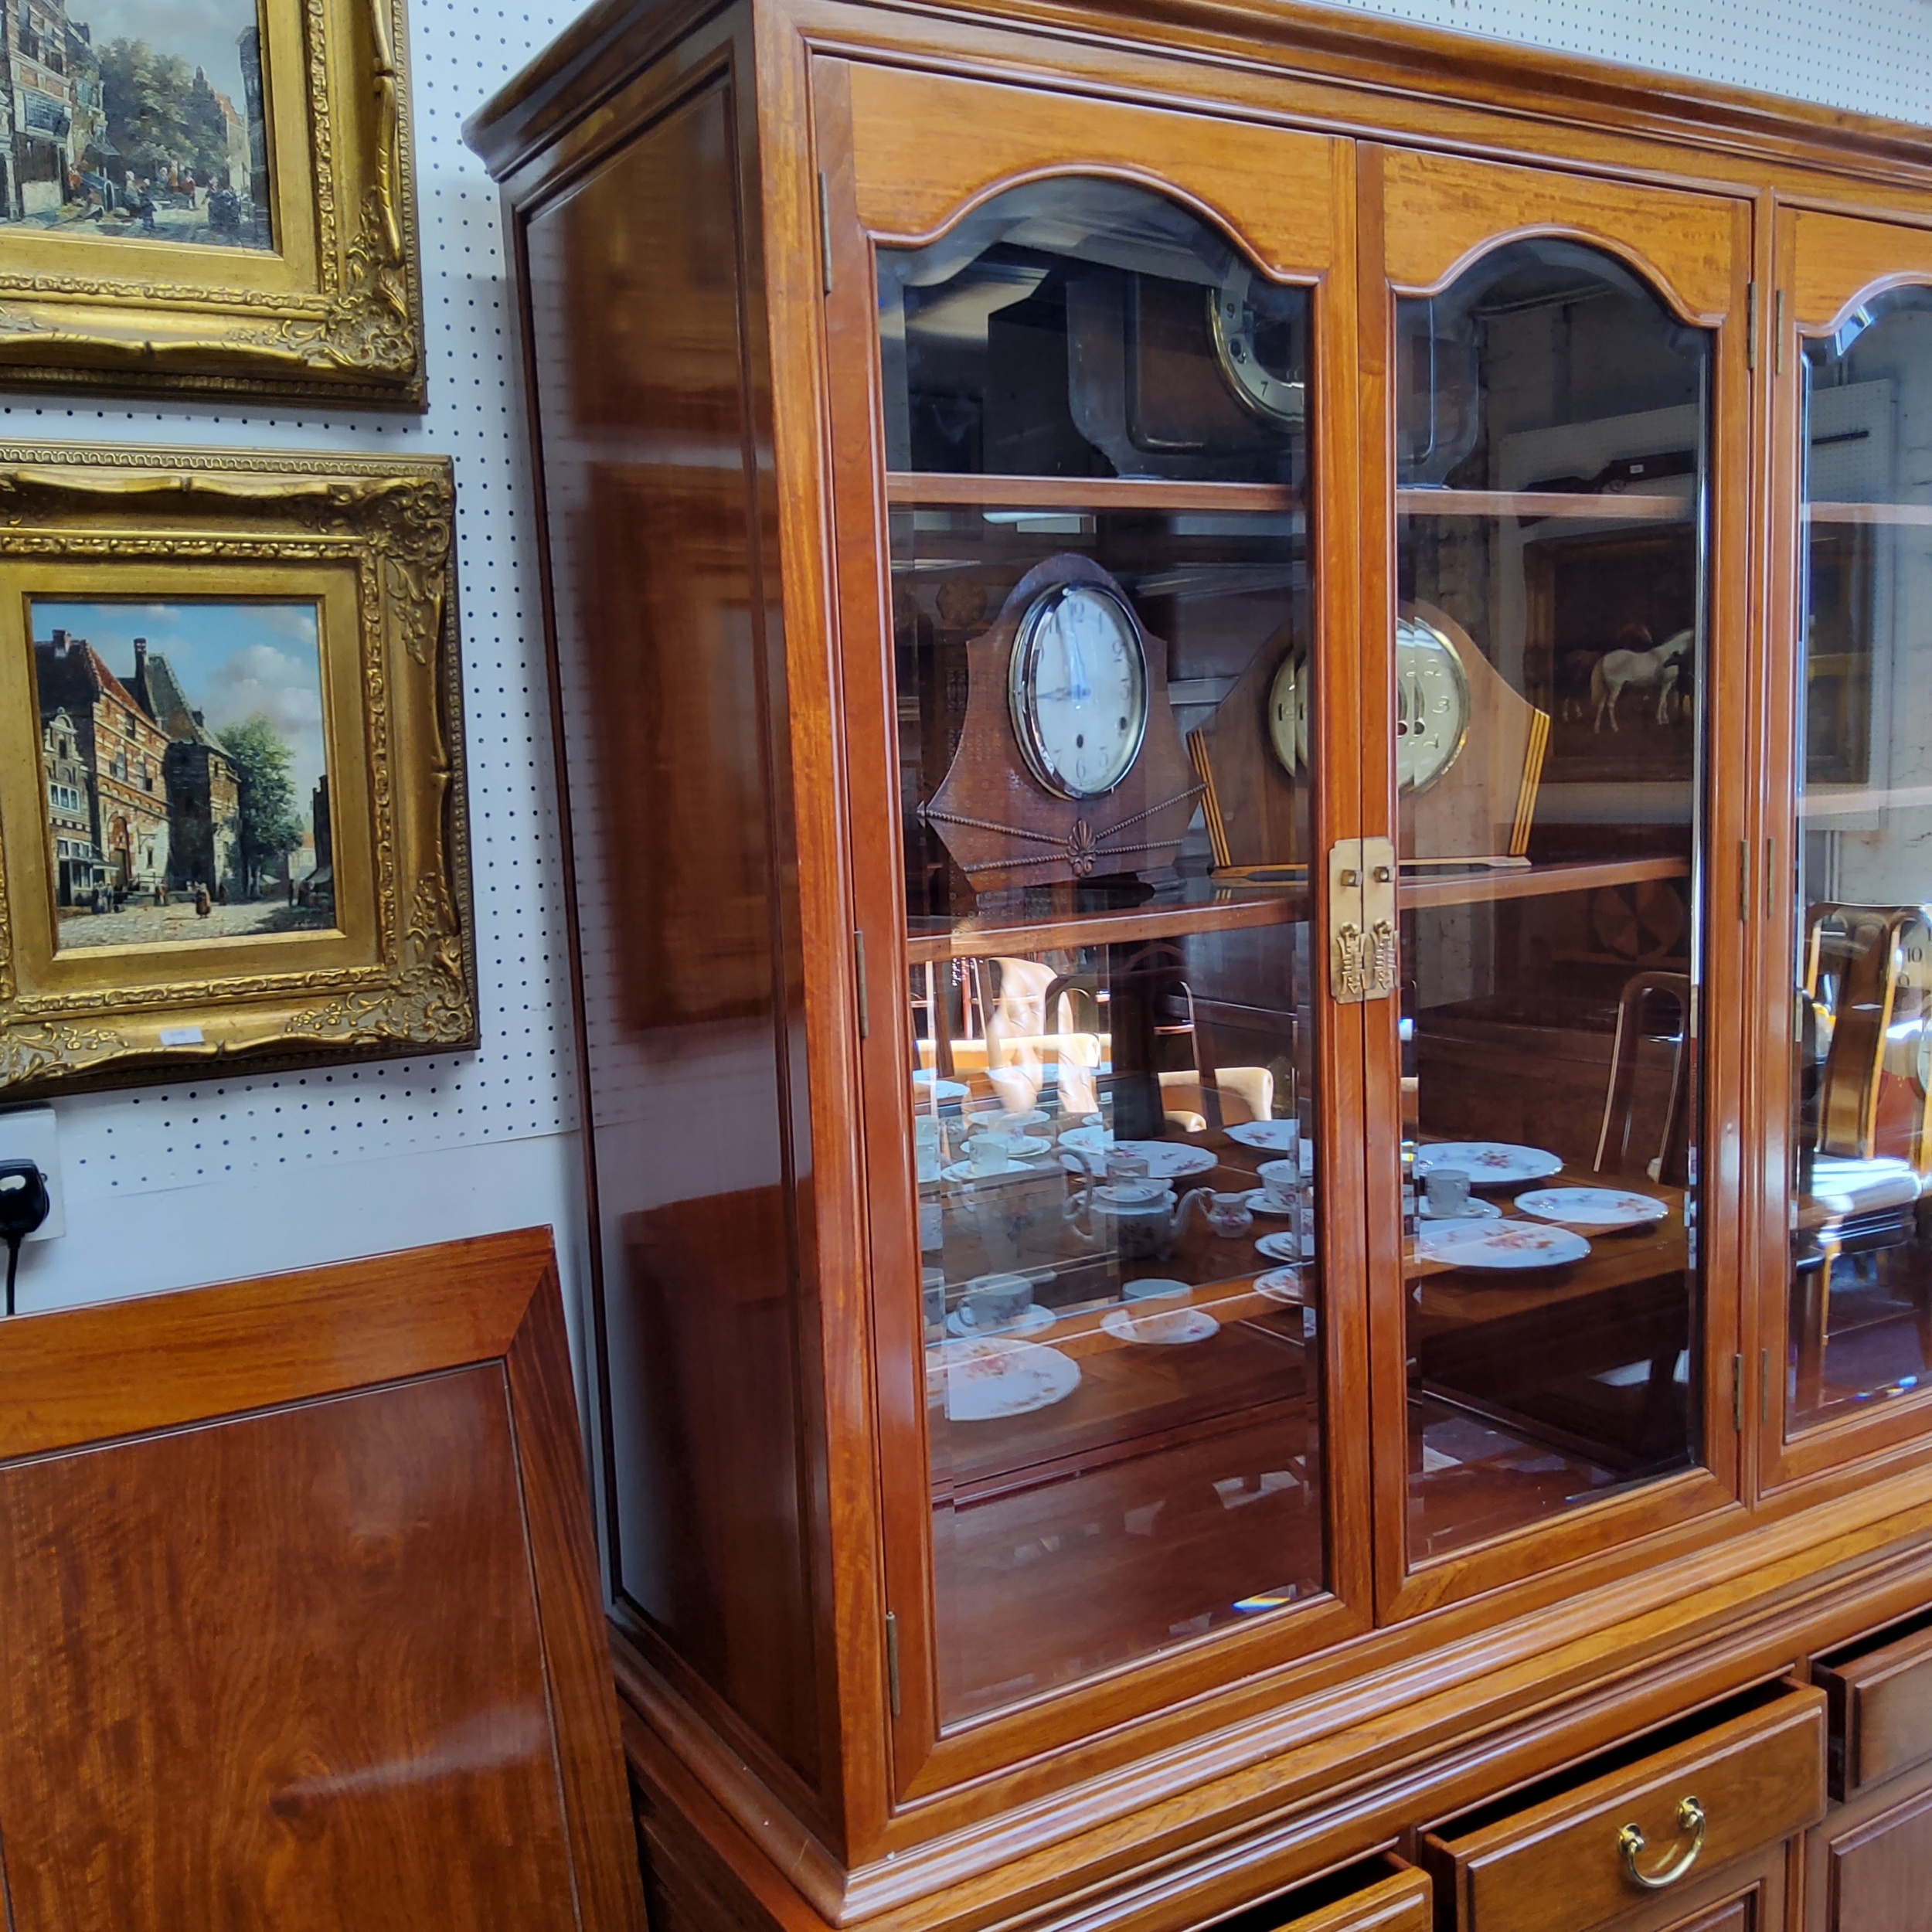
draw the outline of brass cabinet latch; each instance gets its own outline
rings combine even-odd
[[[1396,861],[1393,842],[1386,838],[1338,841],[1332,849],[1329,860],[1331,991],[1337,1003],[1360,1003],[1389,996],[1396,990],[1398,953],[1396,917]]]

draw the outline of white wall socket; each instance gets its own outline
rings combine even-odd
[[[0,1109],[0,1161],[26,1158],[33,1159],[44,1175],[49,1198],[49,1212],[42,1226],[26,1239],[29,1243],[48,1240],[65,1234],[64,1198],[55,1112],[50,1105]]]

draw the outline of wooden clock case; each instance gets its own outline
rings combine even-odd
[[[1146,721],[1139,753],[1121,782],[1102,798],[1068,800],[1048,792],[1026,768],[1009,715],[1008,667],[1021,623],[1037,597],[1058,584],[1094,583],[1120,595],[1120,587],[1104,570],[1083,556],[1071,553],[1049,560],[1029,571],[1012,590],[992,627],[966,645],[970,692],[957,750],[947,775],[920,815],[935,828],[977,891],[1077,882],[1098,875],[1145,873],[1170,863],[1193,813],[1199,787],[1192,781],[1168,698],[1167,645],[1141,629],[1146,656]]]
[[[1870,1716],[1917,1707],[1932,1583],[1932,1406],[1917,1395],[1815,1430],[1787,1427],[1782,1105],[1794,937],[1772,851],[1791,816],[1798,332],[1824,332],[1866,291],[1932,276],[1932,162],[1922,130],[1270,0],[861,5],[848,0],[603,0],[469,126],[502,192],[523,336],[566,797],[591,1168],[602,1526],[628,1750],[657,1932],[955,1932],[1414,1927],[1911,1932],[1932,1828],[1926,1733]],[[1350,344],[1311,394],[1330,461],[1362,487],[1328,496],[1318,532],[1334,676],[1393,690],[1392,292],[1429,293],[1501,236],[1581,235],[1650,270],[1675,315],[1718,335],[1716,589],[1735,650],[1719,750],[1754,776],[1716,800],[1709,897],[1716,1018],[1706,1072],[1719,1136],[1699,1466],[1638,1498],[1572,1515],[1522,1562],[1511,1545],[1427,1569],[1404,1563],[1400,1507],[1372,1509],[1403,1369],[1367,1329],[1333,1345],[1335,1587],[1282,1623],[1175,1649],[998,1717],[941,1730],[927,1669],[913,1295],[872,1275],[872,1220],[910,1179],[905,1112],[903,909],[853,898],[898,862],[889,731],[892,601],[877,530],[922,497],[886,464],[876,413],[874,247],[921,245],[998,188],[1078,168],[1168,188],[1212,221],[1223,199],[1328,222],[1316,339]],[[658,1049],[614,1027],[611,841],[657,838],[651,803],[682,759],[738,774],[740,808],[706,828],[740,902],[769,916],[731,922],[733,982],[760,988],[753,1012],[697,1020]],[[653,648],[696,727],[673,748],[580,703],[587,658]],[[1387,746],[1325,738],[1317,837],[1393,838],[1399,826]],[[1324,1102],[1340,1145],[1396,1115],[1393,1014],[1367,1004],[1334,1021],[1363,1073]],[[1352,1152],[1334,1170],[1362,1212],[1333,1235],[1332,1265],[1386,1297],[1396,1187]],[[578,494],[621,473],[635,545],[587,559]],[[699,895],[657,913],[658,955],[701,969],[716,927]],[[1658,1893],[1622,1875],[1630,1824],[1645,1872],[1682,1864],[1691,1795],[1709,1824],[1682,1883]],[[1039,505],[1033,478],[951,478],[955,505]],[[1059,501],[1132,506],[1142,481],[1077,477]],[[690,558],[665,554],[655,527],[694,532]],[[1253,485],[1253,509],[1290,508],[1286,490]],[[1259,219],[1253,250],[1293,253]]]

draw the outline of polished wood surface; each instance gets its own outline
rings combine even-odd
[[[893,505],[1139,512],[1204,511],[1238,514],[1277,514],[1298,508],[1298,493],[1286,485],[1235,481],[1199,481],[1137,477],[1023,477],[995,474],[890,471],[886,475],[887,501]]]
[[[995,88],[954,76],[859,63],[850,69],[852,179],[859,222],[876,240],[913,242],[938,234],[968,206],[994,188],[1077,162],[1081,172],[1121,174],[1181,195],[1248,250],[1264,270],[1282,278],[1310,278],[1332,261],[1341,145],[1323,136],[1193,117],[1100,100],[1083,105],[1077,155],[1068,154],[1065,103],[1049,92]]]
[[[1638,267],[1685,320],[1710,327],[1731,313],[1736,291],[1736,210],[1722,199],[1563,174],[1556,169],[1509,168],[1454,156],[1391,149],[1383,158],[1386,259],[1389,283],[1405,295],[1440,291],[1480,253],[1517,235],[1559,233],[1601,247]]]
[[[1824,1699],[1817,1691],[1795,1690],[1762,1709],[1734,1718],[1638,1762],[1473,1829],[1424,1839],[1425,1860],[1455,1901],[1455,1932],[1563,1932],[1617,1922],[1645,1896],[1627,1876],[1617,1840],[1624,1824],[1636,1823],[1659,1863],[1664,1848],[1682,1852],[1679,1805],[1688,1796],[1702,1804],[1706,1825],[1696,1862],[1700,1878],[1791,1837],[1815,1823],[1824,1811]]]
[[[1815,1665],[1812,1676],[1829,1699],[1833,1735],[1834,1794],[1844,1798],[1932,1760],[1932,1631],[1919,1630],[1858,1653]]]
[[[626,1651],[633,1750],[665,1894],[692,1924],[798,1928],[866,1917],[893,1932],[1016,1923],[1182,1932],[1747,1685],[1927,1600],[1932,1494],[1910,1417],[1805,1447],[1804,1489],[1779,1478],[1771,1383],[1781,1248],[1738,1262],[1747,1180],[1777,1167],[1777,1134],[1740,1063],[1744,1027],[1789,1032],[1777,974],[1740,1009],[1733,992],[1777,939],[1767,836],[1784,837],[1777,660],[1763,654],[1778,594],[1753,590],[1746,546],[1775,542],[1767,436],[1791,421],[1795,357],[1772,369],[1771,192],[1848,216],[1916,209],[1932,181],[1917,132],[1285,4],[1136,5],[1106,16],[965,5],[911,15],[825,0],[756,0],[757,147],[740,148],[741,206],[760,223],[770,310],[747,304],[747,362],[778,376],[773,448],[800,855],[817,1226],[830,1256],[801,1342],[812,1448],[832,1502],[818,1616],[845,1808],[835,1825],[812,1819],[662,1651]],[[1386,1346],[1370,1403],[1369,1334],[1399,1332],[1400,1251],[1387,1146],[1401,1104],[1394,1018],[1385,1010],[1324,1011],[1325,1393],[1337,1413],[1326,1531],[1346,1600],[1299,1607],[934,1740],[925,1403],[907,1152],[903,968],[1022,947],[1052,917],[901,937],[888,503],[1032,507],[978,485],[889,476],[879,428],[872,242],[929,233],[1002,182],[1071,169],[1148,182],[1217,217],[1246,247],[1293,226],[1278,267],[1310,287],[1320,351],[1316,471],[1308,495],[1325,673],[1314,849],[1393,818],[1383,717],[1395,489],[1387,458],[1388,219],[1420,272],[1449,273],[1443,253],[1543,223],[1670,262],[1651,274],[1680,311],[1725,317],[1716,357],[1714,801],[1709,848],[1705,1365],[1695,1390],[1709,1472],[1671,1479],[1650,1505],[1597,1504],[1522,1560],[1504,1549],[1404,1576],[1393,1495],[1373,1511],[1358,1483],[1372,1430],[1392,1487],[1406,1481],[1403,1361]],[[605,0],[517,97],[497,104],[479,128],[515,208],[600,162],[642,97],[675,97],[717,51],[688,12]],[[1536,177],[1484,212],[1478,194],[1432,239],[1389,153],[1416,143],[1460,168]],[[1783,1893],[1737,1867],[1730,1889],[1642,1923],[1777,1923]],[[1666,520],[1660,499],[1488,505],[1402,501],[1406,512]],[[1310,908],[1240,893],[1169,931],[1326,920],[1319,868]],[[1273,135],[1323,143],[1321,194],[1294,202],[1265,149]],[[1492,881],[1496,895],[1549,896],[1541,866]],[[1746,371],[1744,283],[1760,281],[1755,368]],[[886,1612],[901,1659],[901,1709],[888,1692]],[[866,939],[870,996],[859,995],[855,927]],[[1359,1587],[1372,1541],[1379,1590]]]
[[[1932,1777],[1922,1769],[1871,1787],[1832,1810],[1806,1837],[1803,1932],[1917,1932],[1927,1922],[1929,1899],[1932,1899]]]
[[[787,1794],[821,1817],[828,1764],[812,1493],[799,1351],[811,1253],[811,1140],[797,1090],[800,943],[783,633],[772,612],[770,481],[759,459],[761,396],[743,354],[743,318],[759,274],[735,196],[740,107],[728,70],[716,70],[645,122],[618,155],[568,193],[526,210],[517,228],[544,478],[553,665],[570,821],[573,942],[588,1107],[609,1130],[590,1155],[600,1226],[594,1264],[607,1548],[618,1619],[694,1676]]]
[[[11,1913],[19,1922],[83,1932],[189,1924],[413,1927],[446,1920],[499,1927],[642,1927],[564,1330],[546,1233],[490,1238],[296,1275],[16,1321],[0,1365],[8,1427],[0,1464],[0,1584],[9,1607],[0,1784]]]

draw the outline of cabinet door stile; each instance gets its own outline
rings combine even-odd
[[[1380,150],[1380,283],[1388,366],[1381,499],[1395,511],[1388,549],[1365,543],[1365,604],[1386,611],[1402,937],[1400,1100],[1368,1134],[1382,1240],[1403,1257],[1401,1315],[1375,1333],[1384,1614],[1399,1618],[1585,1557],[1618,1568],[1620,1546],[1713,1512],[1735,1495],[1738,1019],[1747,874],[1721,862],[1744,852],[1749,717],[1732,695],[1745,689],[1748,570],[1750,201],[1391,149]]]

